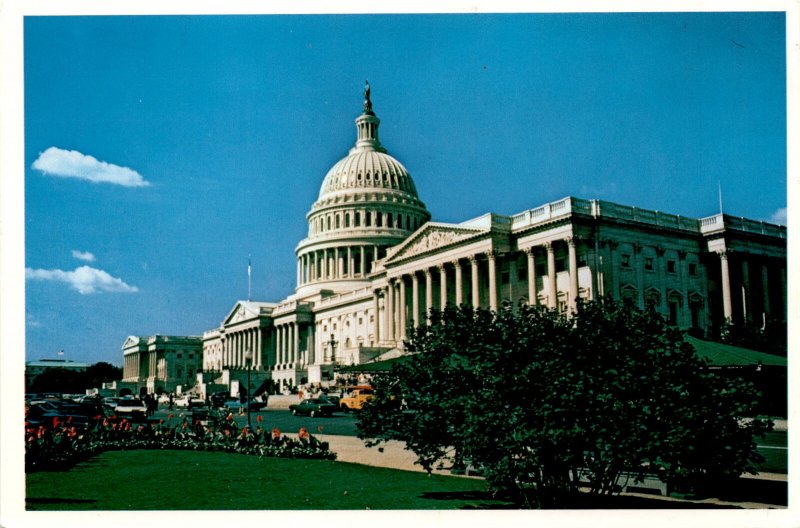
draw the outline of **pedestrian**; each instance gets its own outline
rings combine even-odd
[[[174,393],[170,392],[169,395],[169,410],[171,411],[173,410],[174,400]]]

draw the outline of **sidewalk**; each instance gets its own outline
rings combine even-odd
[[[382,451],[377,447],[366,447],[363,441],[356,437],[336,435],[315,435],[320,441],[328,442],[331,450],[337,453],[337,461],[409,471],[425,472],[419,464],[415,464],[416,457],[413,452],[404,448],[404,443],[397,441],[391,441],[381,444]],[[700,500],[689,500],[673,497],[666,497],[655,495],[626,492],[622,495],[639,496],[643,498],[673,502],[684,502],[694,504],[706,503],[722,506],[735,506],[748,509],[785,508],[784,506],[762,502],[738,500],[728,500],[717,498],[711,498]],[[787,475],[766,473],[755,475],[743,475],[742,477],[751,481],[770,481],[773,486],[783,482],[787,482]],[[451,476],[450,470],[433,470],[434,474],[446,475]]]
[[[424,470],[421,465],[415,464],[416,456],[412,451],[406,450],[404,442],[390,441],[375,447],[366,447],[363,441],[356,437],[337,435],[313,435],[321,441],[328,442],[331,450],[337,453],[337,461],[403,470],[423,472]],[[433,470],[434,474],[450,475],[450,470]]]

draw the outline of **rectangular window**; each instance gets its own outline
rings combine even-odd
[[[182,358],[182,354],[181,353],[177,353],[177,356],[176,356],[178,359]]]
[[[697,276],[697,265],[694,263],[690,263],[688,266],[688,271],[690,276]]]
[[[667,272],[670,273],[676,273],[676,261],[674,260],[668,260],[667,263]]]
[[[645,270],[652,271],[653,271],[654,267],[653,257],[646,257],[645,260],[645,265],[644,263]]]
[[[631,264],[630,263],[630,255],[628,254],[622,254],[621,257],[621,267],[628,268],[630,268]]]

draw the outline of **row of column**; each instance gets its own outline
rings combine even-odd
[[[248,367],[246,356],[249,350],[252,360],[251,366],[256,369],[262,369],[263,336],[260,328],[251,328],[226,334],[223,343],[222,360],[223,368],[239,368],[243,369]]]
[[[361,245],[359,246],[349,246],[338,248],[331,248],[313,251],[299,256],[297,262],[297,284],[302,285],[310,282],[330,280],[334,279],[361,278],[366,276],[372,263],[379,258],[379,245]],[[358,263],[358,272],[356,272],[356,263]]]
[[[300,323],[294,322],[290,322],[275,326],[276,338],[276,367],[283,368],[298,366],[306,366],[313,363],[313,325],[308,325],[310,334],[308,341],[308,346],[305,354],[302,353],[300,345],[301,339],[301,328]]]
[[[718,255],[720,259],[722,291],[723,316],[726,321],[732,321],[734,316],[733,309],[733,292],[729,259],[730,254],[726,251],[718,251]],[[742,319],[746,321],[753,321],[753,316],[751,308],[750,267],[748,259],[742,258],[740,262],[740,272],[741,282],[740,287],[742,315]],[[761,262],[762,304],[765,318],[771,315],[773,301],[770,296],[770,277],[769,268],[766,262]],[[787,304],[786,293],[786,268],[781,266],[779,279],[782,296],[782,310],[785,317]]]
[[[435,269],[426,268],[390,278],[389,285],[374,292],[374,303],[376,318],[376,340],[396,341],[404,339],[407,325],[417,326],[420,322],[418,318],[422,307],[425,313],[436,307],[443,308],[449,301],[448,285],[450,272],[447,268],[452,267],[454,276],[454,301],[457,306],[469,301],[474,308],[480,307],[480,263],[484,257],[487,264],[489,309],[496,311],[499,307],[498,264],[499,252],[489,251],[467,257],[470,277],[469,299],[464,299],[464,268],[460,258],[446,264],[438,264]],[[548,306],[554,309],[557,305],[557,292],[554,243],[550,242],[542,246],[547,254],[547,273],[545,283]],[[566,240],[568,248],[570,287],[568,294],[568,308],[575,309],[578,292],[576,241],[571,238]],[[528,298],[531,304],[537,304],[535,255],[533,246],[524,250],[527,256]],[[439,298],[435,304],[433,282],[434,274],[438,274],[440,287]],[[509,280],[516,280],[516,260],[512,259],[509,266]],[[425,282],[425,298],[420,298],[420,271]],[[407,289],[407,277],[411,282],[410,312],[408,312]],[[379,298],[385,298],[385,312],[379,317]]]

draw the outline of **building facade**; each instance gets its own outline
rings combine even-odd
[[[39,359],[41,360],[28,362],[25,365],[25,387],[33,386],[34,379],[48,370],[59,369],[69,370],[77,372],[85,372],[90,365],[89,364],[62,359]]]
[[[786,227],[722,214],[696,219],[603,201],[567,197],[509,216],[491,213],[456,224],[433,222],[406,168],[379,143],[379,123],[367,90],[362,114],[356,118],[356,145],[324,176],[318,197],[307,214],[308,234],[296,247],[297,285],[294,293],[278,303],[238,301],[218,328],[207,331],[202,338],[202,369],[214,373],[216,383],[228,385],[242,380],[248,369],[256,381],[271,380],[281,387],[331,381],[335,366],[357,364],[402,353],[408,327],[424,324],[428,310],[463,304],[495,310],[505,301],[529,303],[565,311],[575,308],[578,297],[589,300],[604,296],[630,299],[640,307],[652,305],[675,326],[712,335],[724,325],[786,319]],[[144,372],[136,365],[130,373]]]
[[[129,336],[123,344],[123,375],[122,384],[135,392],[144,391],[151,393],[166,391],[175,392],[178,386],[187,387],[194,385],[197,373],[202,371],[203,359],[202,338],[193,336],[169,336],[156,335],[148,337]]]

